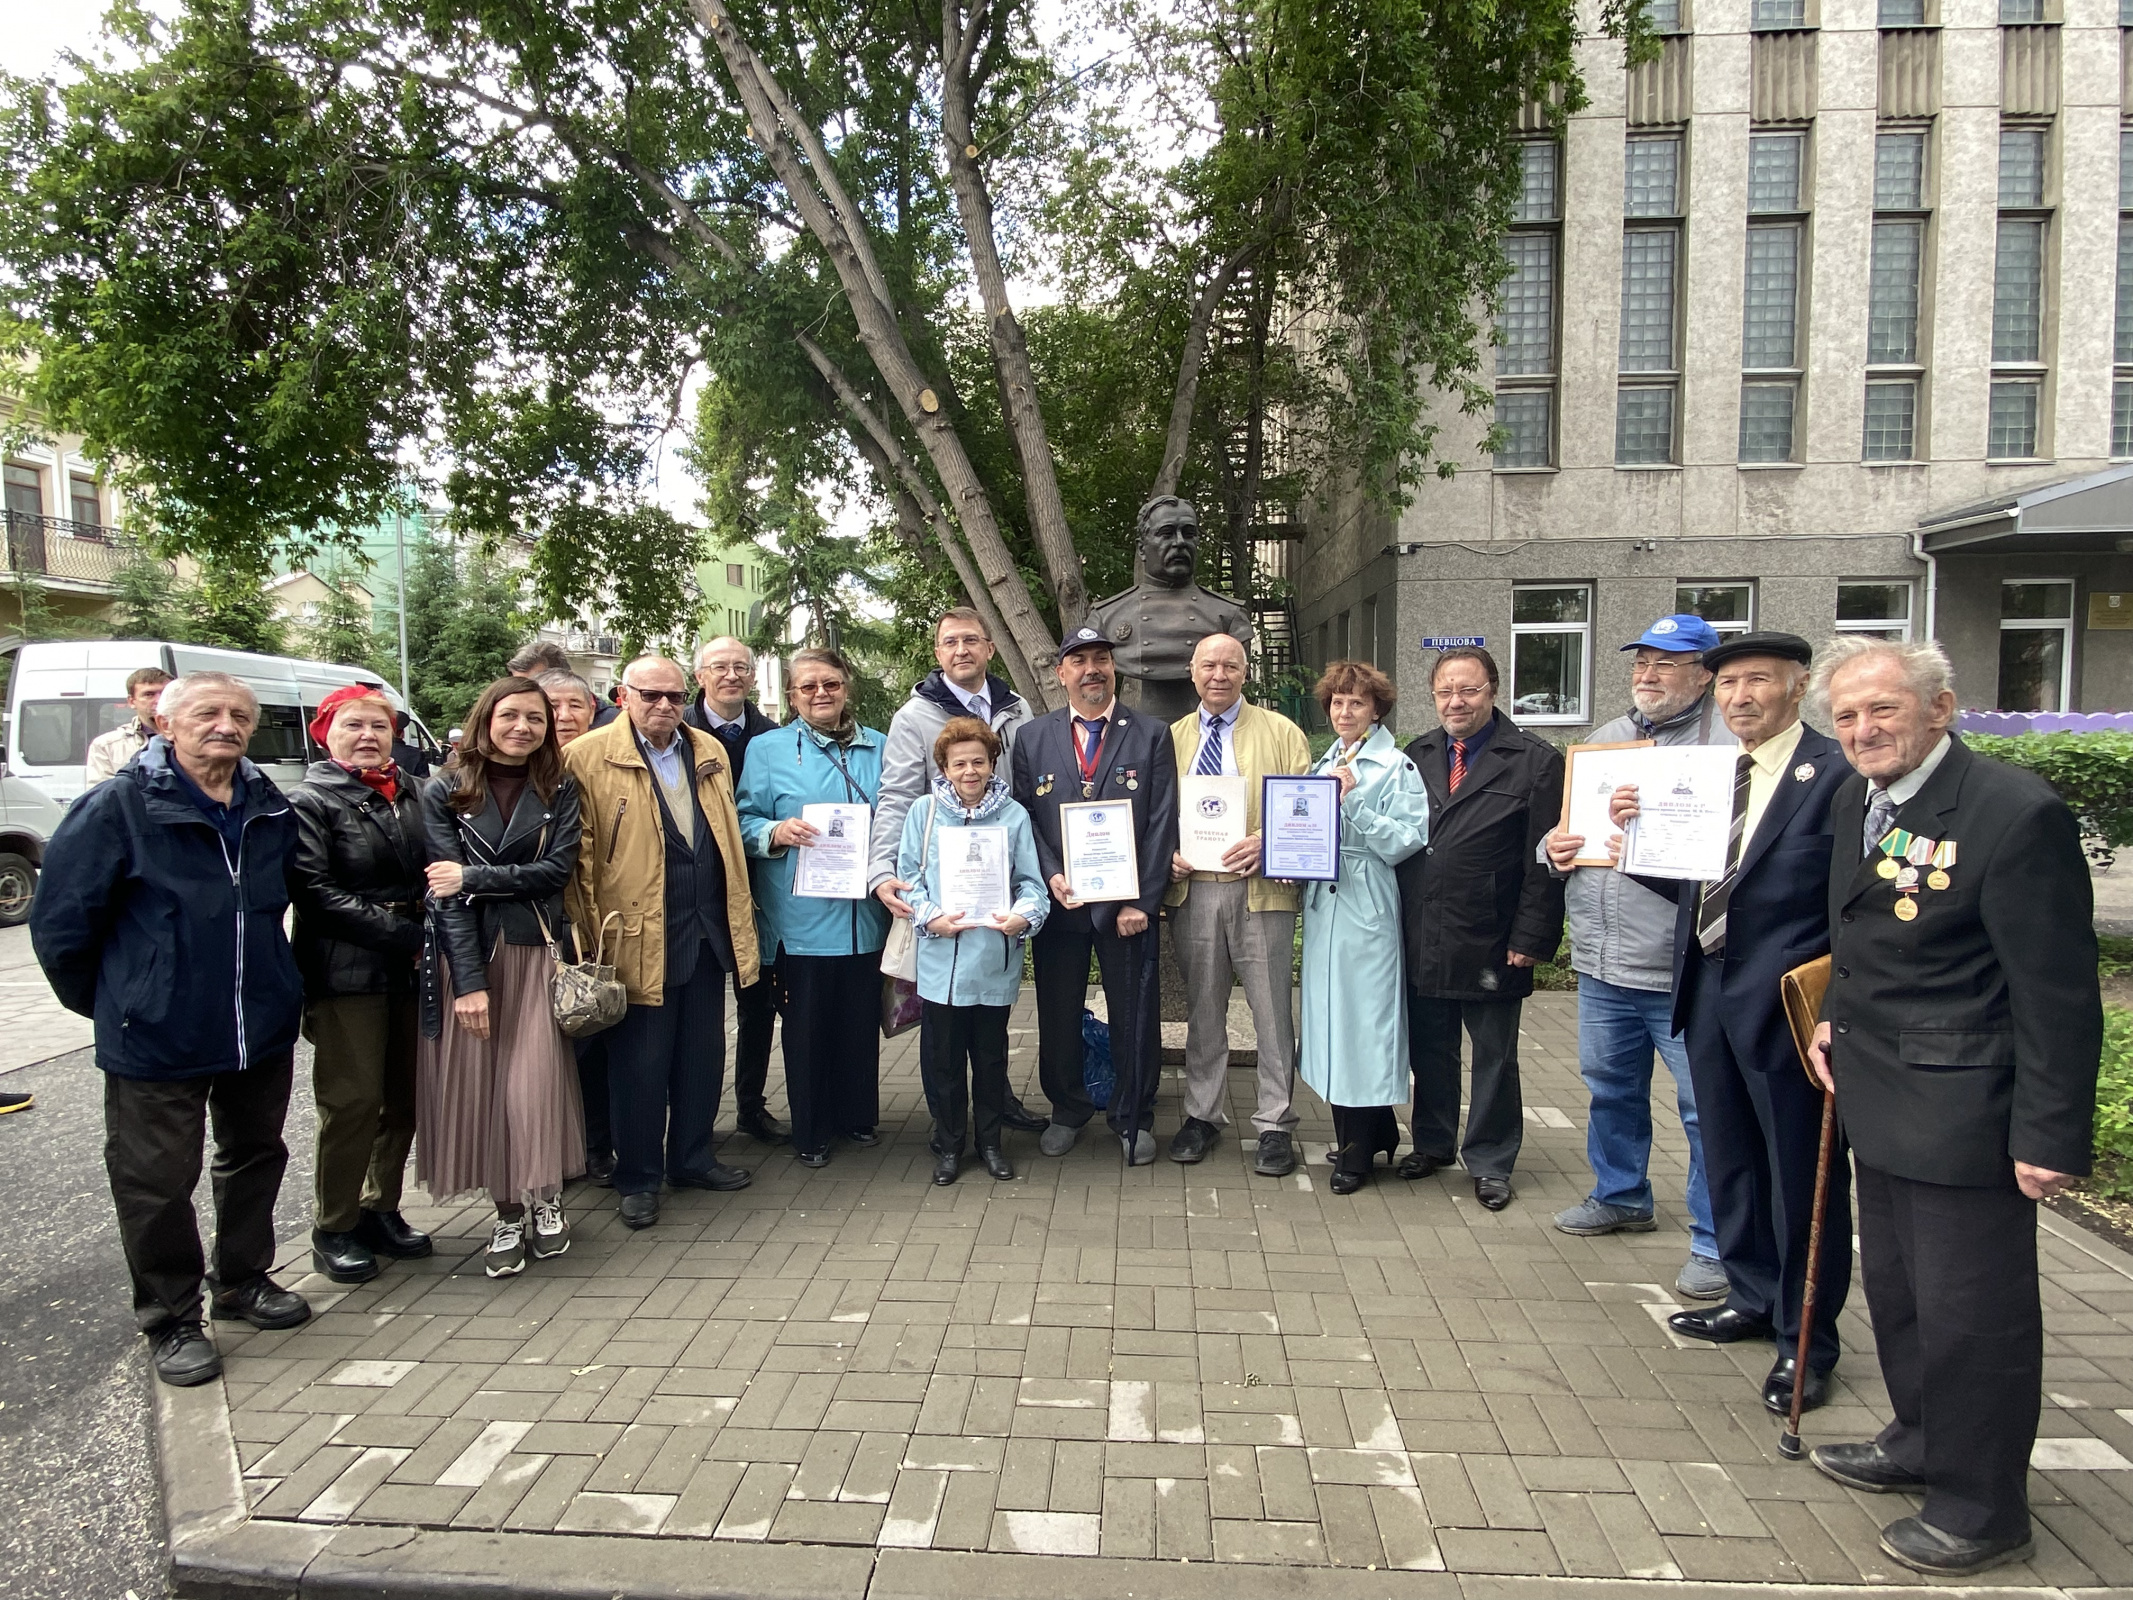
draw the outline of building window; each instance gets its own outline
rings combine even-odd
[[[71,518],[79,527],[77,531],[101,533],[103,518],[99,488],[94,478],[80,474],[72,474],[69,481]]]
[[[1646,21],[1655,33],[1661,35],[1673,35],[1685,32],[1682,0],[1647,0],[1646,11]],[[2128,4],[2133,4],[2133,0],[2127,0]]]
[[[1900,28],[1922,26],[1926,21],[1925,0],[1878,0],[1877,23],[1880,28]]]
[[[2007,580],[2002,582],[1998,706],[2001,711],[2063,711],[2069,708],[2074,584],[2070,581]]]
[[[2044,376],[2043,353],[2049,213],[2047,207],[2046,128],[2017,126],[2001,130],[1998,179],[1998,218],[1992,329],[1993,375],[1989,393],[1987,458],[1996,460],[2027,459],[2040,455],[2040,403]]]
[[[1755,31],[1800,29],[1807,26],[1807,0],[1751,0],[1750,26]]]
[[[1631,137],[1626,148],[1623,255],[1616,460],[1621,465],[1667,464],[1675,460],[1676,402],[1680,378],[1678,350],[1679,277],[1682,239],[1681,204],[1681,136]]]
[[[2003,25],[2018,25],[2040,23],[2047,20],[2045,0],[1999,0],[1999,22]]]
[[[725,581],[730,587],[740,588],[745,587],[744,578],[744,565],[739,563],[727,563],[725,569]]]
[[[5,508],[9,513],[32,516],[43,516],[44,508],[41,470],[36,467],[9,463],[4,467],[4,486]]]
[[[1902,580],[1863,580],[1842,582],[1838,584],[1835,628],[1840,633],[1857,633],[1899,642],[1909,641],[1911,633],[1912,584]]]
[[[1497,362],[1496,421],[1505,438],[1494,459],[1497,468],[1544,468],[1552,464],[1561,219],[1560,146],[1552,140],[1533,140],[1521,145],[1522,180],[1505,246],[1510,269],[1496,326]]]
[[[1512,711],[1523,720],[1545,723],[1587,723],[1592,588],[1589,584],[1513,586]]]
[[[2115,458],[2133,457],[2133,129],[2124,129],[2120,136],[2120,169],[2118,186],[2119,220],[2116,317],[2110,453]],[[2133,0],[2124,0],[2125,7],[2133,7]]]
[[[1676,585],[1675,613],[1699,616],[1721,635],[1744,633],[1754,630],[1754,590],[1751,582],[1739,582]]]
[[[1738,459],[1743,462],[1785,462],[1795,458],[1795,423],[1803,364],[1799,349],[1799,303],[1806,213],[1803,197],[1804,132],[1753,134],[1749,149],[1749,212],[1743,322],[1743,381],[1739,428]]]
[[[1862,456],[1867,461],[1909,461],[1918,455],[1918,402],[1924,374],[1920,336],[1920,299],[1928,220],[1927,135],[1924,129],[1893,129],[1876,135],[1874,201],[1869,280],[1868,371]]]

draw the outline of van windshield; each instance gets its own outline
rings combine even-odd
[[[16,759],[26,767],[75,766],[85,763],[88,744],[98,736],[129,721],[134,714],[125,702],[94,702],[84,699],[26,701],[16,706]],[[301,711],[295,706],[263,705],[247,754],[255,763],[304,762],[306,755]]]

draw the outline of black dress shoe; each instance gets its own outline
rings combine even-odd
[[[1294,1173],[1297,1163],[1292,1136],[1285,1131],[1271,1130],[1262,1133],[1258,1139],[1254,1171],[1259,1175],[1278,1178]]]
[[[261,1274],[241,1286],[216,1292],[210,1304],[214,1320],[245,1322],[258,1329],[272,1331],[295,1327],[309,1320],[312,1311],[302,1295],[281,1288],[267,1275]]]
[[[773,1146],[786,1142],[789,1137],[789,1129],[766,1112],[744,1113],[736,1119],[736,1130],[762,1144]]]
[[[1787,1353],[1778,1358],[1763,1383],[1762,1397],[1765,1408],[1777,1415],[1790,1417],[1797,1358],[1795,1353]],[[1824,1405],[1828,1395],[1828,1372],[1814,1369],[1810,1364],[1801,1387],[1801,1408],[1803,1414]]]
[[[1002,1126],[1017,1131],[1041,1133],[1049,1126],[1049,1117],[1031,1111],[1017,1100],[1011,1100],[1002,1116]]]
[[[671,1175],[668,1181],[672,1187],[725,1191],[747,1188],[753,1180],[750,1171],[714,1161],[708,1169],[700,1172],[687,1172]]]
[[[956,1182],[960,1172],[960,1156],[958,1152],[936,1153],[932,1182],[938,1186],[948,1186]]]
[[[643,1229],[656,1223],[659,1219],[660,1205],[659,1196],[654,1191],[624,1195],[619,1200],[619,1212],[623,1222],[632,1229]]]
[[[1171,1140],[1168,1151],[1169,1158],[1174,1162],[1189,1164],[1200,1162],[1219,1138],[1219,1127],[1199,1118],[1187,1117]]]
[[[417,1259],[429,1257],[434,1251],[430,1236],[411,1227],[397,1210],[380,1212],[363,1210],[354,1234],[373,1254],[398,1259]]]
[[[878,1145],[881,1141],[878,1132],[872,1128],[862,1128],[848,1131],[844,1136],[851,1144],[863,1148],[870,1148]]]
[[[827,1148],[817,1151],[797,1151],[795,1158],[799,1165],[812,1169],[826,1168],[830,1160],[830,1153]]]
[[[1354,1168],[1337,1166],[1330,1177],[1329,1187],[1333,1194],[1346,1196],[1357,1192],[1368,1183],[1371,1175],[1369,1168]]]
[[[1673,1313],[1667,1319],[1667,1326],[1679,1335],[1718,1344],[1773,1339],[1774,1331],[1769,1321],[1749,1317],[1729,1307],[1723,1306],[1709,1310],[1689,1310]]]
[[[1474,1191],[1477,1202],[1490,1212],[1499,1212],[1510,1204],[1514,1194],[1512,1185],[1508,1176],[1477,1176],[1474,1180]]]
[[[998,1146],[979,1148],[978,1155],[991,1177],[997,1181],[1013,1181],[1016,1170]]]
[[[159,1377],[164,1383],[178,1387],[190,1387],[210,1381],[221,1376],[222,1359],[198,1319],[169,1322],[150,1333],[152,1362]]]
[[[588,1156],[585,1178],[596,1187],[612,1188],[617,1162],[613,1153],[609,1152]]]
[[[1426,1155],[1419,1151],[1412,1151],[1397,1164],[1398,1175],[1403,1179],[1414,1180],[1425,1178],[1453,1164],[1450,1158],[1442,1158]]]
[[[1914,1516],[1893,1521],[1880,1532],[1880,1546],[1893,1558],[1917,1571],[1938,1576],[1963,1576],[2027,1557],[2034,1549],[2030,1532],[1993,1539],[1968,1539],[1947,1533]]]
[[[312,1259],[315,1270],[335,1282],[347,1284],[361,1283],[377,1276],[381,1270],[380,1262],[356,1232],[331,1232],[314,1228],[312,1235]]]
[[[1923,1492],[1928,1486],[1923,1480],[1896,1462],[1875,1439],[1859,1443],[1843,1443],[1819,1446],[1810,1453],[1811,1463],[1826,1476],[1849,1487],[1872,1493]]]

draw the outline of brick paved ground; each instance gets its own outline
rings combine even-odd
[[[1205,1164],[1122,1170],[1115,1142],[1094,1136],[1057,1162],[1011,1135],[1019,1180],[930,1187],[913,1033],[885,1049],[883,1144],[813,1172],[741,1140],[724,1153],[757,1171],[745,1193],[669,1195],[659,1227],[631,1235],[601,1190],[576,1195],[574,1249],[501,1284],[480,1275],[484,1208],[409,1213],[439,1235],[440,1253],[350,1292],[294,1276],[322,1314],[290,1334],[221,1334],[232,1425],[256,1518],[870,1546],[1575,1576],[1844,1583],[1917,1581],[1878,1552],[1874,1532],[1907,1502],[1855,1495],[1780,1457],[1755,1391],[1772,1349],[1685,1346],[1662,1327],[1683,1255],[1681,1135],[1661,1113],[1659,1233],[1586,1241],[1553,1232],[1548,1217],[1584,1194],[1583,1093],[1575,1073],[1573,995],[1531,1002],[1525,1034],[1527,1138],[1516,1205],[1491,1216],[1457,1174],[1410,1184],[1386,1177],[1350,1199],[1327,1192],[1325,1107],[1305,1095],[1310,1168],[1280,1183],[1256,1178],[1232,1137]],[[2039,1534],[2035,1559],[1995,1584],[2133,1585],[2133,1262],[2054,1223],[2045,1238],[2048,1400],[2033,1487]],[[1808,1419],[1809,1441],[1866,1436],[1887,1416],[1862,1308],[1852,1308],[1834,1403]],[[1025,999],[1015,1075],[1036,1103]],[[1162,1137],[1176,1125],[1174,1081],[1158,1107]]]

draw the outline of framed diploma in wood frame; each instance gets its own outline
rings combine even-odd
[[[1585,843],[1573,866],[1613,867],[1614,863],[1607,850],[1608,838],[1619,832],[1608,816],[1610,795],[1621,783],[1633,781],[1628,772],[1635,762],[1622,760],[1622,753],[1653,748],[1651,739],[1623,742],[1573,745],[1567,748],[1560,832],[1567,836],[1581,836]]]

